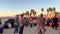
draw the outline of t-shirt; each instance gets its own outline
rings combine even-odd
[[[33,23],[33,21],[31,17],[29,21],[31,23]]]
[[[22,21],[24,22],[22,23],[26,23],[27,19],[26,21],[26,17],[23,17]]]
[[[24,17],[19,16],[19,26],[23,26],[23,23],[22,18]]]
[[[17,25],[19,25],[19,23],[18,20],[19,22],[18,16],[17,16],[14,24]]]
[[[56,18],[52,18],[52,23],[57,24],[58,20],[58,18],[54,17]]]
[[[39,18],[40,23],[43,27],[45,23],[45,19],[43,17],[39,17]]]

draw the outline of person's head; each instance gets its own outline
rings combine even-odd
[[[20,16],[23,17],[25,15],[21,14]]]
[[[18,17],[20,15],[17,14],[16,16]]]
[[[40,17],[43,17],[43,14],[40,14]]]

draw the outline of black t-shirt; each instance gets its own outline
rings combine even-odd
[[[52,18],[52,23],[57,24],[58,20],[58,18],[56,17],[54,18]]]

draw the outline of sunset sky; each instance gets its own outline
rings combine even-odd
[[[56,7],[58,12],[60,11],[60,0],[0,0],[0,16],[13,16],[13,15],[21,13],[28,10],[29,11],[30,9],[34,9],[38,12],[42,10],[39,9],[44,8],[46,12],[47,7],[48,8],[49,7]]]

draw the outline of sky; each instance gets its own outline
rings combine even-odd
[[[60,0],[0,0],[0,16],[12,16],[23,12],[28,11],[32,9],[36,9],[34,10],[38,12],[42,10],[39,9],[44,8],[45,10],[49,7],[56,7],[57,11],[60,12]]]

